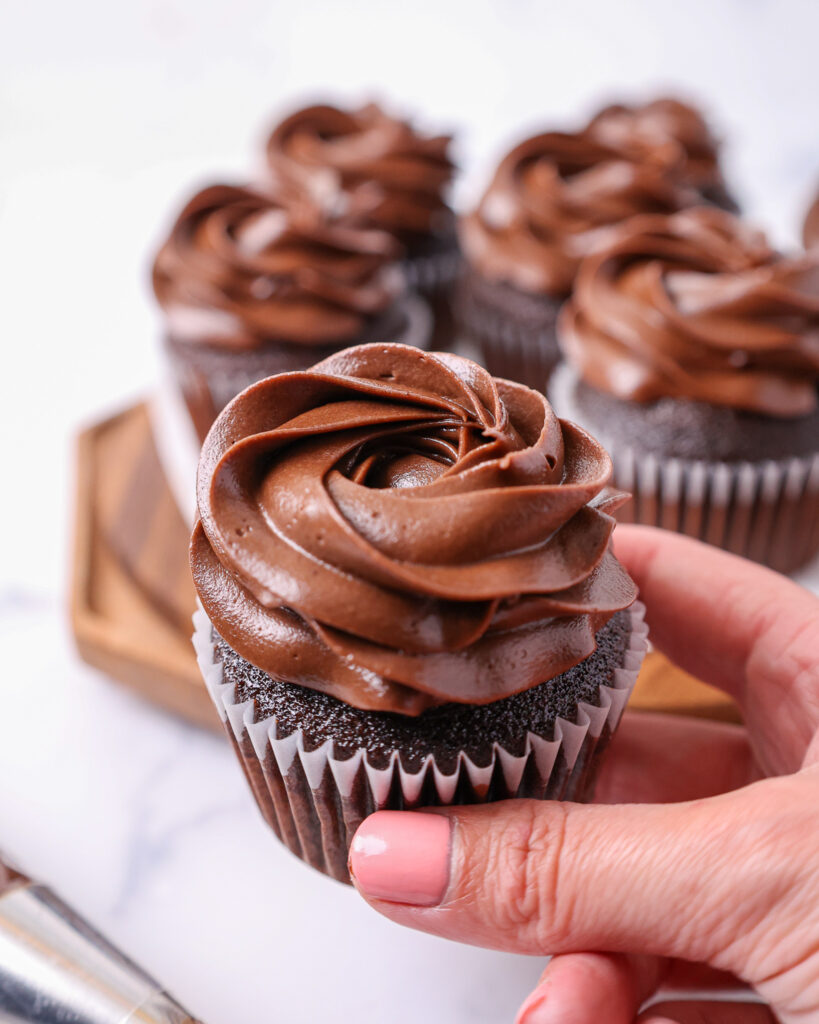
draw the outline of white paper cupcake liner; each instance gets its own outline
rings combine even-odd
[[[789,574],[806,565],[819,552],[819,454],[775,460],[724,462],[659,456],[612,443],[596,425],[590,428],[611,455],[614,468],[612,485],[631,494],[633,498],[616,512],[617,520],[655,526],[682,533]],[[548,391],[557,415],[584,424],[573,400],[574,372],[563,364],[554,372]]]
[[[454,771],[443,771],[431,753],[416,772],[406,770],[397,749],[388,756],[386,767],[373,766],[364,747],[345,759],[335,758],[332,739],[309,751],[301,730],[279,737],[275,715],[257,722],[253,700],[236,703],[233,685],[224,682],[222,665],[215,653],[212,624],[201,607],[195,612],[193,641],[202,675],[265,819],[290,850],[317,869],[341,881],[348,882],[347,857],[353,835],[363,819],[376,810],[484,802],[515,797],[578,800],[589,799],[600,756],[616,728],[635,682],[648,645],[643,605],[636,601],[630,610],[631,631],[622,666],[615,671],[612,683],[599,687],[599,705],[578,702],[575,721],[557,718],[550,738],[528,732],[523,755],[514,755],[496,743],[488,765],[476,765],[463,750],[456,756]]]

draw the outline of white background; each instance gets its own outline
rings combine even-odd
[[[316,1020],[328,999],[319,982],[326,978],[340,1009],[358,992],[358,1020],[507,1020],[540,965],[468,951],[400,932],[356,902],[354,895],[292,864],[261,827],[227,751],[217,739],[186,729],[121,693],[75,661],[63,615],[73,464],[72,439],[76,426],[149,392],[159,372],[155,317],[147,284],[151,254],[174,207],[194,183],[247,175],[274,114],[303,98],[332,94],[353,100],[376,94],[434,127],[457,128],[464,173],[458,200],[474,195],[505,146],[531,127],[572,125],[604,98],[645,94],[653,88],[680,88],[706,103],[725,142],[725,167],[747,209],[783,246],[795,242],[802,213],[819,178],[818,63],[819,7],[810,0],[689,0],[685,3],[565,0],[558,3],[350,0],[346,3],[179,0],[121,3],[104,0],[15,2],[0,8],[0,416],[3,482],[0,503],[0,639],[5,668],[0,681],[0,843],[50,879],[123,945],[168,981],[210,1024],[257,1024],[262,1020]],[[349,940],[363,934],[373,940],[366,953]],[[398,1008],[384,1013],[389,991]]]

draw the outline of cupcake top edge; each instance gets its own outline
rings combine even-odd
[[[238,654],[276,679],[312,687],[361,708],[414,715],[443,702],[490,703],[544,682],[583,660],[595,649],[595,634],[615,612],[632,604],[636,589],[610,550],[612,500],[602,495],[612,469],[603,447],[581,429],[556,417],[544,396],[516,383],[496,379],[471,361],[446,353],[425,353],[409,346],[371,344],[345,350],[306,371],[267,378],[243,392],[220,414],[203,447],[198,476],[198,521],[191,544],[192,571],[199,597],[216,630]]]
[[[622,226],[608,246],[582,261],[572,297],[559,314],[558,339],[565,358],[590,386],[630,401],[648,402],[666,397],[688,399],[776,417],[797,417],[815,411],[819,384],[819,251],[788,259],[771,249],[764,236],[728,212],[702,207],[663,217],[636,218]]]
[[[359,108],[345,109],[326,103],[301,108],[286,117],[271,131],[266,147],[268,166],[274,181],[290,183],[310,191],[342,193],[352,197],[363,219],[411,246],[416,237],[450,232],[453,216],[446,197],[456,169],[450,155],[451,135],[424,135],[407,120],[391,116],[378,103],[369,103]]]
[[[273,341],[310,344],[355,342],[372,319],[391,307],[404,288],[397,262],[398,246],[387,233],[360,224],[347,211],[324,208],[309,195],[292,187],[275,189],[219,184],[198,191],[183,208],[155,259],[152,274],[153,291],[165,315],[168,333],[178,339],[228,348],[253,349]]]

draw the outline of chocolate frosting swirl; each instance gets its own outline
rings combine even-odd
[[[816,408],[819,379],[819,254],[786,260],[770,250],[763,236],[727,213],[706,206],[669,217],[639,218],[622,227],[619,238],[608,248],[582,262],[571,301],[561,312],[558,337],[565,356],[589,385],[624,399],[646,402],[666,397],[683,398],[781,417],[803,416]]]
[[[452,214],[444,198],[454,172],[454,166],[448,154],[451,136],[422,136],[406,121],[391,117],[374,103],[356,110],[346,111],[330,105],[315,105],[293,113],[274,129],[267,143],[268,163],[276,180],[293,183],[322,196],[343,193],[351,197],[354,208],[367,222],[400,238],[442,230],[450,224]]]
[[[397,248],[388,234],[329,217],[304,195],[291,191],[275,195],[246,187],[215,185],[198,192],[184,207],[154,262],[153,289],[167,317],[170,332],[179,338],[247,350],[273,340],[315,345],[356,340],[371,320],[392,305],[402,285],[394,263]]]
[[[611,235],[611,227],[634,214],[673,212],[698,202],[698,195],[682,186],[668,170],[680,157],[680,149],[672,143],[638,150],[610,146],[586,133],[549,132],[523,141],[504,158],[477,209],[461,222],[461,244],[468,259],[484,276],[512,284],[524,290],[558,296],[569,294],[581,257],[601,247]]]
[[[373,344],[345,350],[307,371],[268,378],[245,391],[221,414],[204,445],[198,473],[198,522],[192,540],[192,569],[199,596],[216,629],[238,653],[273,677],[326,692],[358,707],[416,715],[428,706],[446,702],[489,703],[545,681],[584,659],[595,649],[595,632],[636,596],[634,586],[609,549],[615,500],[599,498],[612,468],[602,447],[578,427],[558,420],[542,394],[495,378],[472,362],[447,353],[428,354],[406,346]]]
[[[588,133],[605,144],[637,152],[654,152],[656,159],[669,159],[669,144],[679,147],[681,159],[668,162],[680,180],[701,192],[725,186],[719,163],[719,145],[701,112],[692,106],[672,97],[663,97],[641,105],[612,104],[602,109],[592,118],[587,127]]]

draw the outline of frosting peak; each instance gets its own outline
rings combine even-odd
[[[247,187],[215,185],[198,192],[184,207],[154,262],[153,288],[174,336],[237,348],[255,348],[271,340],[315,345],[357,339],[371,318],[389,308],[402,286],[393,264],[398,250],[389,235],[329,216],[304,194],[291,189],[274,194]]]
[[[428,354],[407,346],[374,344],[346,350],[306,371],[269,378],[244,391],[219,417],[203,448],[198,477],[198,523],[192,541],[192,569],[201,601],[218,631],[237,652],[275,678],[322,690],[358,707],[414,714],[442,702],[488,703],[533,686],[578,663],[595,649],[595,634],[614,612],[631,604],[635,588],[609,549],[614,501],[599,498],[612,469],[602,447],[578,427],[558,420],[543,396],[520,385],[498,380],[470,361],[445,353]]]
[[[694,107],[672,97],[663,97],[641,105],[612,104],[599,111],[588,124],[587,131],[594,137],[611,146],[657,154],[669,152],[669,146],[678,148],[680,158],[676,162],[675,173],[680,180],[701,192],[725,187],[719,164],[719,145],[702,114]]]
[[[566,358],[590,385],[628,400],[651,401],[664,397],[684,398],[782,417],[804,415],[816,408],[819,379],[819,253],[789,260],[774,254],[762,236],[728,213],[704,207],[666,217],[640,218],[622,226],[616,241],[581,264],[572,299],[562,310],[558,336]]]
[[[330,105],[317,105],[295,112],[274,129],[267,143],[268,162],[275,179],[318,193],[345,193],[366,221],[401,238],[407,235],[425,234],[445,226],[451,215],[444,197],[454,172],[454,166],[448,154],[450,136],[423,136],[406,121],[391,117],[373,103],[356,110],[346,111]]]
[[[581,257],[601,247],[611,235],[612,227],[630,216],[647,213],[669,213],[697,203],[698,196],[678,183],[668,170],[682,155],[675,143],[638,149],[612,146],[586,132],[575,133],[550,132],[526,140],[505,156],[477,209],[461,222],[461,237],[464,250],[471,263],[487,277],[508,282],[525,290],[559,296],[569,294]]]

